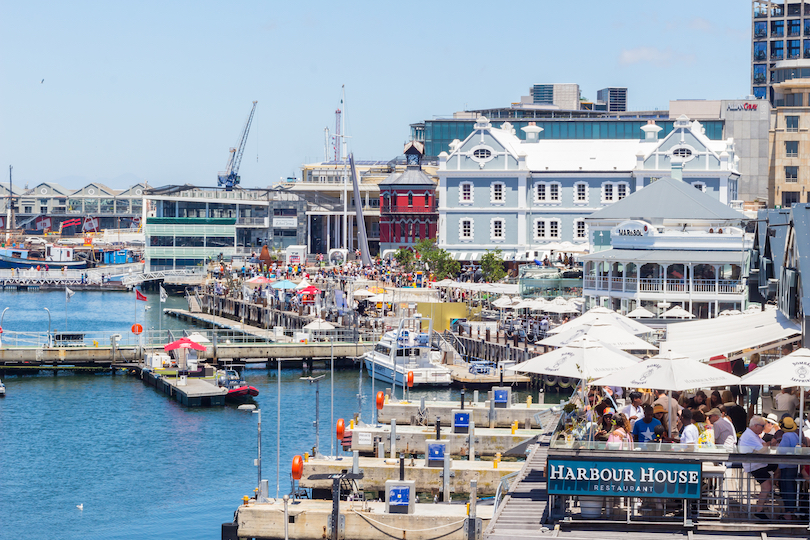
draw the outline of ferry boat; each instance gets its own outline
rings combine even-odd
[[[228,391],[226,398],[241,399],[258,396],[259,392],[256,388],[247,384],[235,370],[218,370],[216,379],[218,387],[226,388]]]
[[[28,269],[39,266],[43,269],[46,265],[51,269],[58,270],[63,268],[68,269],[84,269],[88,267],[87,260],[74,260],[74,248],[59,246],[52,244],[47,244],[44,246],[45,252],[45,257],[34,257],[31,250],[16,248],[4,248],[0,249],[0,268],[5,268]]]
[[[381,381],[403,386],[407,384],[408,373],[413,371],[413,386],[448,386],[452,383],[451,371],[440,364],[442,353],[438,346],[431,346],[432,320],[420,317],[409,317],[401,320],[396,331],[390,331],[385,333],[372,351],[363,354],[364,363],[369,375]],[[427,333],[421,330],[427,322]]]

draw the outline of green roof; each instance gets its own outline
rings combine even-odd
[[[155,225],[159,224],[170,225],[235,225],[236,221],[236,218],[174,218],[164,217],[160,218],[156,217],[147,217],[146,225]]]

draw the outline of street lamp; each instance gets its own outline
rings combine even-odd
[[[258,487],[257,502],[263,502],[267,497],[267,490],[265,485],[263,484],[261,470],[261,459],[262,455],[261,448],[261,409],[257,409],[255,405],[251,404],[238,405],[238,410],[249,411],[255,414],[258,414],[258,444],[257,442],[258,457],[256,461],[256,465],[258,469]]]
[[[50,310],[47,308],[43,308],[48,314],[49,323],[48,332],[48,346],[50,346],[51,342],[51,317]]]
[[[301,377],[300,380],[308,381],[311,385],[314,382],[316,385],[316,418],[314,424],[316,437],[315,446],[313,450],[313,458],[317,457],[320,450],[319,441],[319,384],[320,380],[324,378],[326,374],[315,377]]]

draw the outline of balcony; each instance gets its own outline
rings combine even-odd
[[[435,201],[428,206],[421,204],[411,206],[409,205],[384,205],[380,208],[382,213],[434,213],[438,211],[436,202]]]
[[[690,282],[686,280],[670,279],[664,280],[652,278],[634,278],[610,277],[604,276],[585,276],[583,280],[583,288],[588,289],[594,289],[600,291],[629,292],[694,294],[725,294],[736,295],[743,294],[745,289],[745,282],[736,280],[704,280],[694,279],[691,283],[692,287],[690,291]]]

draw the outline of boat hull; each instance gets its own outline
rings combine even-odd
[[[260,392],[254,387],[245,385],[229,389],[226,398],[239,400],[257,396]]]
[[[0,269],[8,269],[12,268],[19,269],[30,269],[37,266],[43,267],[46,265],[51,269],[87,269],[87,261],[50,261],[39,259],[26,259],[10,257],[4,255],[0,255]]]
[[[407,375],[408,371],[414,371],[414,379],[413,386],[449,386],[452,382],[452,377],[449,371],[439,367],[435,368],[421,368],[409,369],[400,365],[396,366],[396,371],[391,364],[372,359],[367,354],[364,358],[365,367],[369,375],[378,380],[400,386],[407,384]]]

